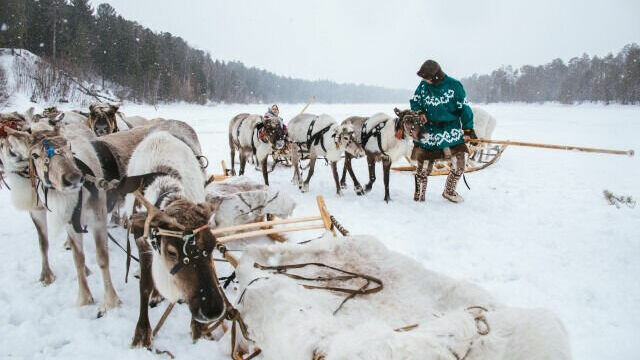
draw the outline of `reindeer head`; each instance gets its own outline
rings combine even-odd
[[[270,118],[264,118],[263,123],[264,126],[259,136],[263,139],[265,139],[270,143],[271,143],[274,150],[280,150],[284,148],[286,144],[286,132],[283,128],[282,123],[282,119],[278,118],[268,117]]]
[[[116,114],[119,108],[119,105],[103,104],[92,104],[90,107],[90,113],[88,119],[90,128],[98,137],[110,134],[118,131],[116,120]]]
[[[58,127],[51,130],[40,130],[34,131],[30,134],[25,132],[9,130],[7,141],[11,147],[11,151],[18,157],[29,161],[30,172],[34,178],[38,178],[45,187],[55,189],[59,191],[74,191],[81,187],[84,181],[82,172],[77,167],[72,151],[67,139],[60,135]]]
[[[186,301],[195,320],[202,322],[214,321],[224,316],[226,309],[225,301],[218,284],[211,256],[217,241],[209,230],[209,222],[213,212],[208,203],[194,204],[182,198],[169,199],[166,209],[160,210],[144,198],[140,192],[135,192],[136,198],[147,208],[147,212],[138,213],[132,216],[131,226],[136,237],[140,234],[152,245],[154,258],[152,268],[154,282],[161,294],[173,302],[180,300]]]
[[[355,136],[355,132],[354,128],[352,124],[343,124],[338,126],[336,130],[335,139],[336,145],[339,150],[343,150],[347,152],[355,157],[360,157],[364,155],[364,150],[360,144],[356,141]]]
[[[8,141],[8,132],[12,130],[22,130],[27,127],[28,123],[23,115],[13,112],[15,113],[4,114],[0,114],[0,163],[4,169],[5,165],[8,170],[13,171],[28,167],[28,147],[25,147],[22,152],[14,149]]]
[[[426,115],[421,111],[403,110],[402,111],[397,108],[394,108],[394,112],[395,112],[399,119],[399,124],[404,134],[414,140],[419,140],[422,133],[422,128],[425,123],[426,119]]]

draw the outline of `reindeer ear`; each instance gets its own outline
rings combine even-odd
[[[34,107],[30,107],[25,113],[25,115],[23,116],[26,122],[27,121],[29,123],[33,122],[35,120],[34,117]]]
[[[397,107],[393,109],[395,110],[394,111],[397,116],[400,116],[401,112],[402,113]]]
[[[13,138],[21,140],[27,140],[30,138],[30,134],[26,132],[21,131],[8,127],[3,128],[6,132],[9,138],[13,137]]]
[[[93,114],[95,113],[96,106],[95,104],[91,104],[89,107],[90,113]]]
[[[119,110],[120,106],[120,104],[116,104],[114,105],[110,105],[110,108],[109,113],[113,115],[114,114]]]
[[[147,212],[138,212],[130,216],[129,223],[129,224],[131,232],[138,236],[142,234],[144,230],[145,221],[146,221],[148,214]]]

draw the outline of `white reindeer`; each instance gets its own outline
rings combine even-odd
[[[79,287],[79,291],[76,304],[80,306],[94,303],[88,284],[83,247],[83,233],[90,227],[96,244],[97,262],[101,270],[104,284],[104,302],[100,309],[98,316],[102,316],[107,309],[118,306],[120,302],[113,286],[110,275],[107,242],[107,211],[106,192],[98,190],[94,184],[84,181],[85,176],[89,175],[99,178],[103,177],[101,164],[90,142],[94,135],[85,125],[74,124],[63,127],[52,127],[47,123],[41,122],[31,126],[31,133],[9,130],[7,141],[14,153],[20,153],[23,158],[31,162],[30,180],[36,187],[37,198],[44,207],[50,210],[47,214],[47,223],[55,230],[65,229],[73,252]]]
[[[286,133],[283,129],[281,119],[277,118],[264,118],[259,115],[253,115],[244,113],[235,116],[230,122],[229,127],[229,142],[231,157],[231,172],[235,175],[235,155],[236,149],[239,153],[240,166],[239,175],[243,175],[247,159],[256,156],[258,162],[261,166],[263,176],[265,184],[269,186],[267,163],[268,156],[275,151],[283,149],[285,145]]]
[[[360,195],[370,191],[376,179],[375,174],[375,163],[379,161],[383,162],[383,174],[385,189],[385,202],[390,201],[389,188],[389,181],[391,164],[405,155],[413,140],[419,138],[421,127],[419,119],[402,112],[396,108],[396,118],[383,113],[376,114],[368,118],[364,117],[349,117],[343,121],[341,125],[351,125],[355,130],[355,139],[364,149],[367,158],[369,174],[369,182],[363,190],[354,173],[351,164],[352,157],[357,157],[348,151],[345,154],[345,161],[341,183],[341,188],[346,188],[346,172],[348,171],[353,181],[356,193]]]
[[[330,162],[337,194],[342,195],[337,169],[337,162],[345,150],[358,157],[363,155],[363,149],[356,141],[354,135],[354,127],[350,125],[339,125],[330,115],[299,114],[288,123],[288,133],[291,144],[291,157],[294,170],[292,182],[298,186],[302,192],[307,192],[309,188],[309,182],[314,172],[315,164],[318,157],[324,157]],[[299,163],[304,158],[308,158],[310,162],[307,178],[303,183],[300,174]]]

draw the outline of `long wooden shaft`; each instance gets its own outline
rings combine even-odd
[[[317,216],[311,217],[296,218],[265,221],[253,223],[231,226],[222,228],[218,228],[211,230],[212,235],[217,235],[221,233],[237,231],[276,225],[297,223],[304,222],[310,222],[320,220],[322,220],[321,216]]]
[[[522,146],[526,147],[545,148],[550,149],[569,150],[586,152],[595,153],[599,153],[612,154],[634,156],[634,150],[619,150],[603,149],[582,147],[574,146],[562,145],[546,144],[516,141],[495,140],[485,139],[475,139],[471,141],[474,141],[484,143],[506,145]]]
[[[325,229],[324,224],[313,224],[311,225],[307,225],[295,227],[267,229],[241,233],[234,234],[228,236],[218,237],[217,240],[220,243],[224,243],[240,239],[269,235],[269,234],[289,232],[309,230],[320,229]]]
[[[300,113],[301,114],[303,114],[308,108],[315,100],[315,96],[313,96],[307,103]]]

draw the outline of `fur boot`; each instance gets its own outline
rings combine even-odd
[[[427,171],[424,169],[417,169],[415,176],[415,184],[414,201],[419,202],[424,202],[425,200],[427,184]]]

